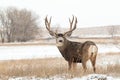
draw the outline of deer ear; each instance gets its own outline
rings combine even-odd
[[[69,37],[71,36],[72,32],[68,32],[70,33],[65,33],[64,36]]]

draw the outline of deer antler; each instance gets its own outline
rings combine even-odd
[[[73,32],[76,28],[77,21],[77,17],[75,17],[73,15],[72,22],[69,17],[70,28],[71,29],[63,34],[66,35],[66,33],[69,37],[72,33],[72,30]],[[74,22],[74,18],[75,18],[75,22]],[[73,21],[74,23],[74,24],[73,26]],[[72,29],[72,27],[73,27],[73,28]]]
[[[49,31],[50,35],[55,36],[56,34],[56,33],[50,30],[50,26],[52,17],[51,16],[49,22],[46,15],[45,21],[46,29]]]

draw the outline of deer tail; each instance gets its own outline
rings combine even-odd
[[[98,49],[96,46],[97,45],[91,45],[90,48],[91,53],[91,57],[95,57],[97,55]]]

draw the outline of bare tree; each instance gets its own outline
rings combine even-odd
[[[5,40],[5,34],[2,26],[0,29],[0,33],[1,41],[3,44]]]
[[[6,28],[10,27],[9,26],[9,22],[6,16],[6,15],[5,11],[2,11],[1,9],[0,14],[0,33],[2,44],[5,40],[6,36],[5,32],[6,34]]]
[[[11,7],[13,8],[7,8],[7,11],[6,9],[3,19],[6,20],[1,23],[6,24],[2,26],[4,26],[6,30],[6,34],[8,42],[21,41],[27,41],[35,38],[35,37],[38,32],[38,23],[37,25],[38,16],[32,13],[32,12],[25,9],[21,9],[21,10]]]
[[[109,34],[110,34],[112,39],[113,39],[116,31],[115,26],[110,26],[108,30]]]

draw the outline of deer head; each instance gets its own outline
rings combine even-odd
[[[53,32],[50,28],[51,26],[50,27],[52,17],[50,17],[49,22],[46,15],[45,22],[46,28],[49,32],[50,35],[55,37],[56,38],[56,42],[57,46],[63,46],[65,42],[66,38],[67,37],[71,36],[72,32],[76,29],[77,19],[74,15],[72,19],[72,21],[69,17],[70,29],[70,30],[66,32],[62,33]]]

